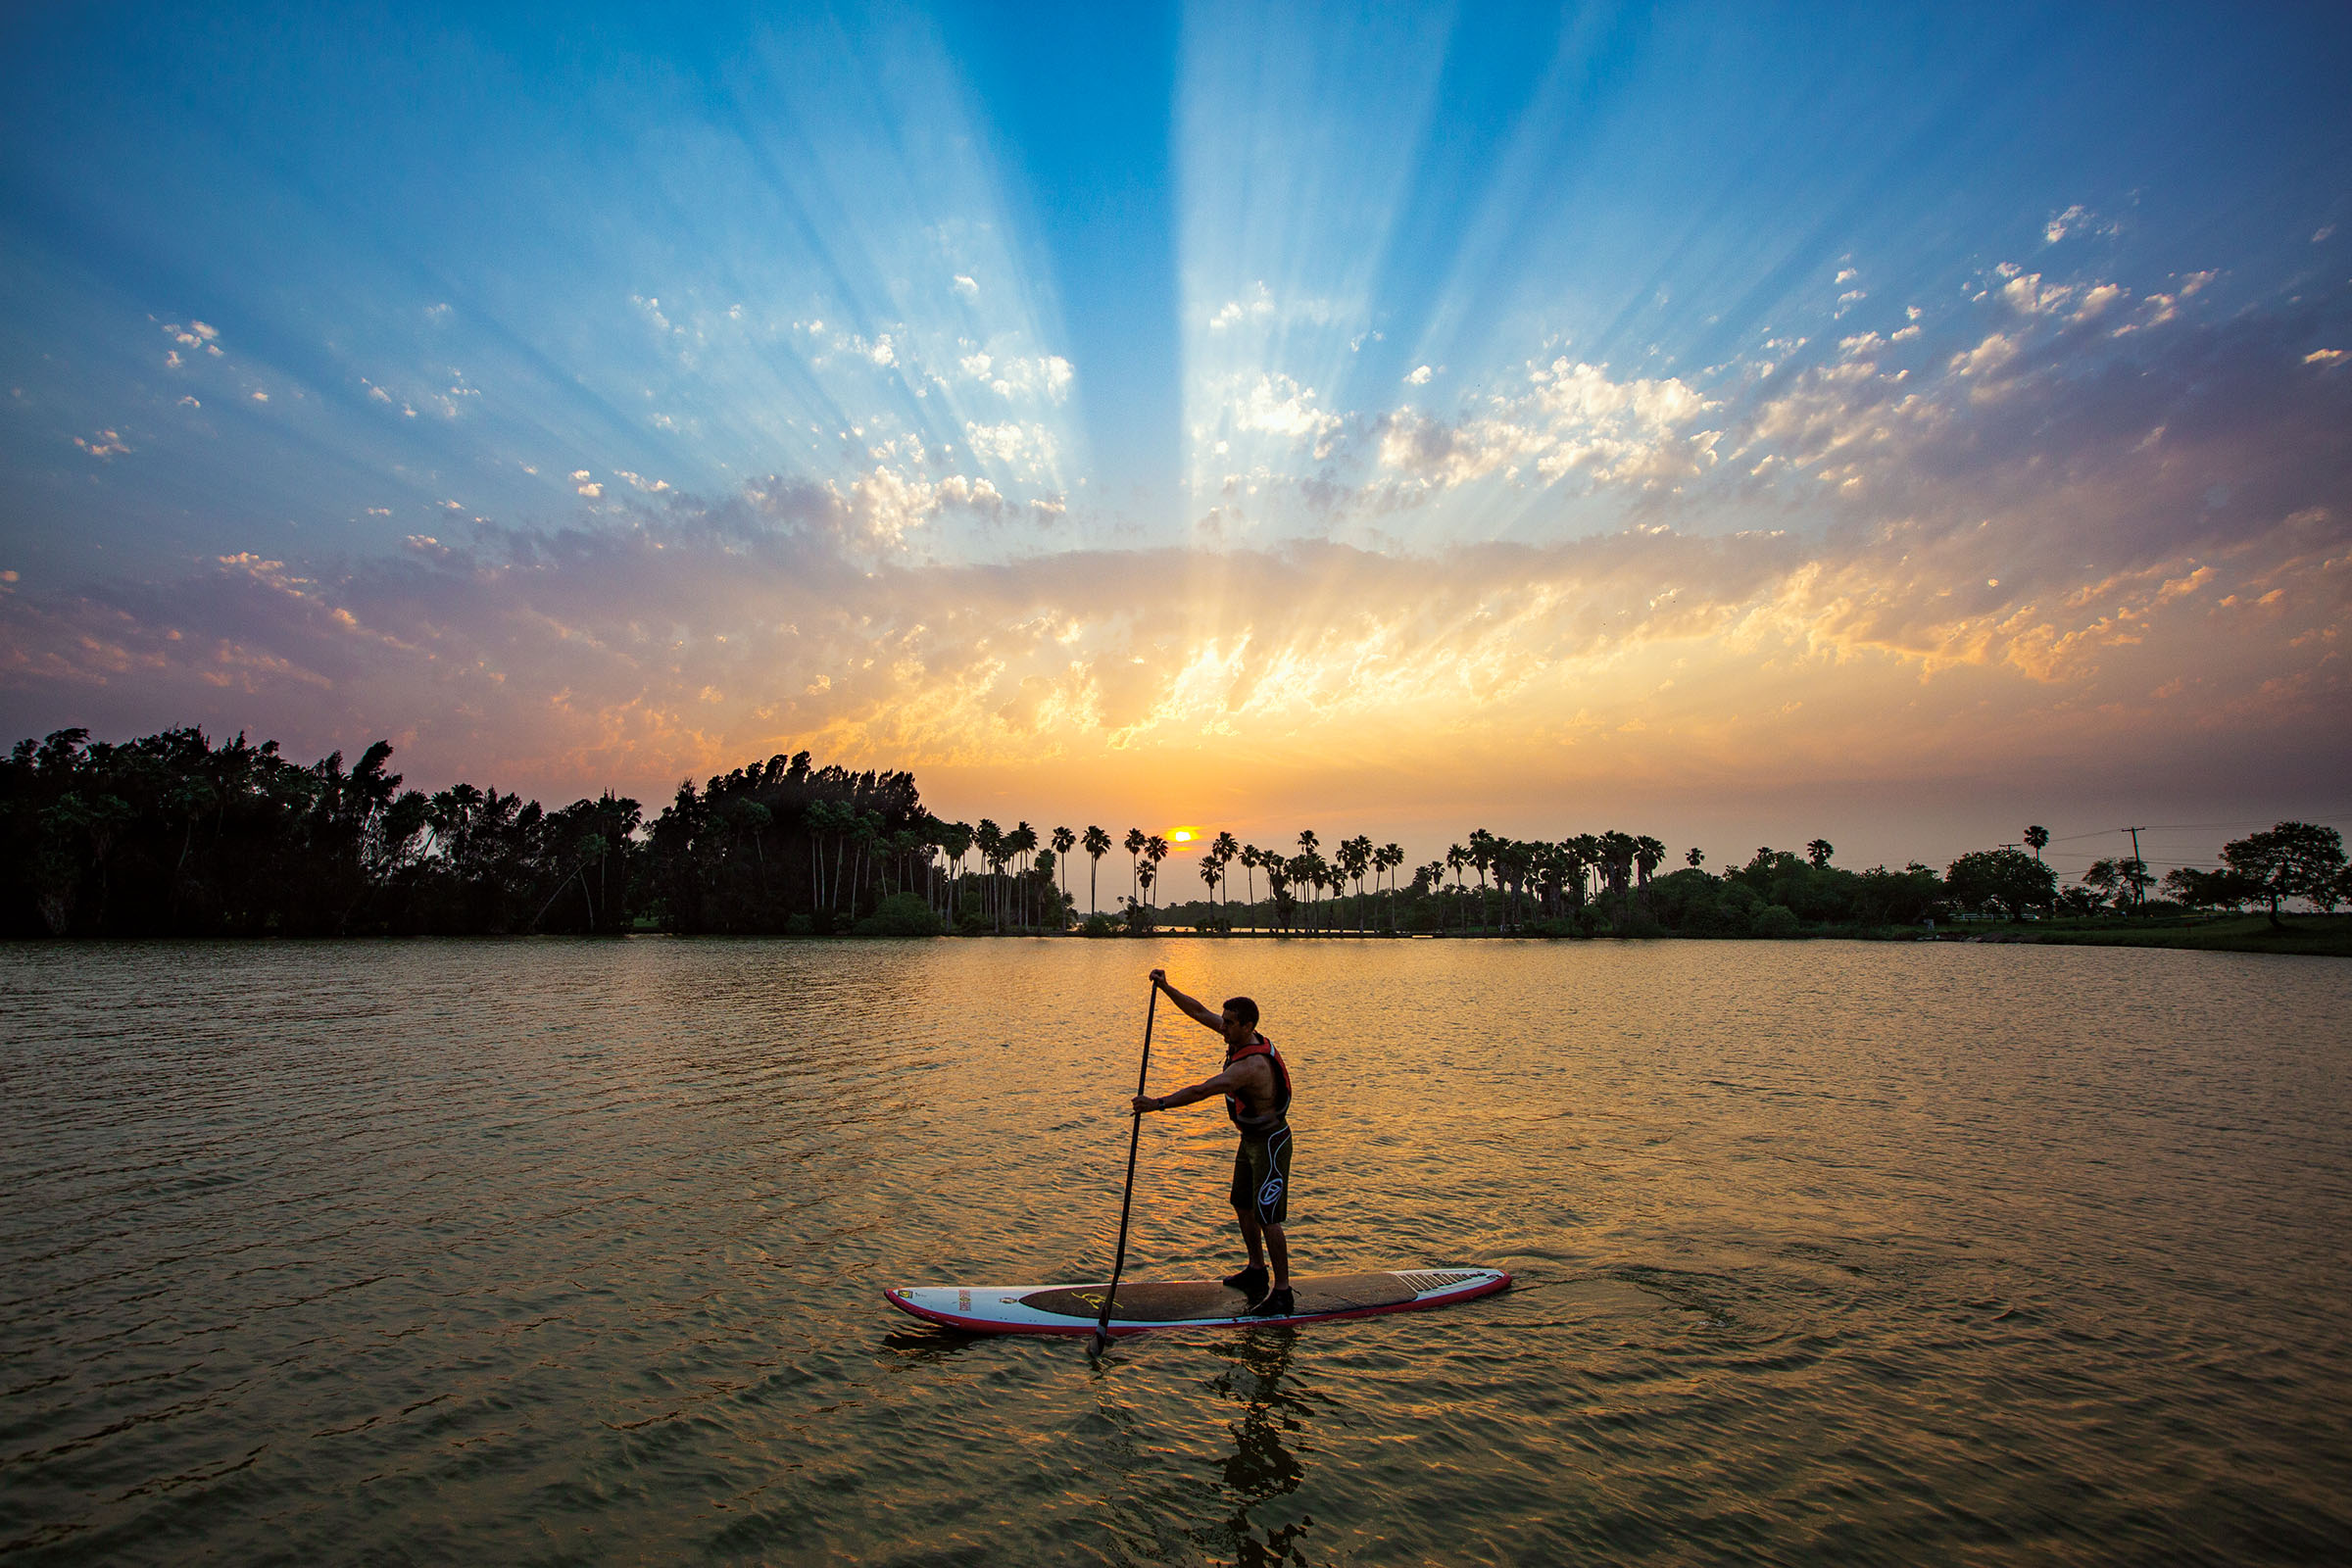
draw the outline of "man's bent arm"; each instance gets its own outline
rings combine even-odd
[[[1138,1113],[1175,1108],[1212,1098],[1240,1093],[1242,1087],[1234,1070],[1229,1069],[1205,1081],[1163,1097],[1136,1096],[1132,1104]]]
[[[1214,1031],[1223,1033],[1223,1020],[1221,1012],[1208,1010],[1201,1003],[1179,990],[1167,981],[1164,969],[1153,969],[1151,974],[1153,984],[1170,997],[1173,1002],[1194,1020]]]

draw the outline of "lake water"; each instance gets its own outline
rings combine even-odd
[[[2342,1561],[2351,1549],[2352,961],[2115,950],[1860,944],[980,941],[860,945],[639,941],[0,948],[0,1558],[12,1562],[1527,1563]],[[1455,1262],[1512,1269],[1515,1291],[1451,1310],[1281,1329],[1146,1335],[1094,1360],[1079,1341],[955,1338],[888,1309],[886,1284],[1101,1279],[1114,1233],[1150,964],[1207,999],[1253,994],[1298,1081],[1293,1248],[1300,1271]],[[1230,1132],[1207,1106],[1146,1119],[1129,1276],[1183,1278],[1230,1269]],[[1161,1008],[1152,1080],[1162,1092],[1214,1070],[1218,1040]]]

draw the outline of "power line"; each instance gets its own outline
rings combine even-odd
[[[2272,817],[2268,819],[2244,819],[2233,821],[2187,824],[2141,824],[2136,831],[2200,831],[2246,827],[2270,827],[2286,818]],[[2133,831],[2130,826],[2119,826],[2052,837],[2051,843],[2071,842]],[[2316,813],[2309,819],[2325,825],[2352,819],[2352,810]]]

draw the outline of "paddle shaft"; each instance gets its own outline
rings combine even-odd
[[[1140,1139],[1141,1109],[1132,1111],[1130,1151],[1111,1278],[1102,1305],[1095,1341],[1098,1351],[1107,1343],[1107,1327],[1113,1307],[1118,1281],[1122,1272],[1128,1233],[1132,1195]],[[1158,987],[1154,981],[1148,1006],[1146,1027],[1136,1094],[1143,1095],[1148,1081],[1150,1050]]]

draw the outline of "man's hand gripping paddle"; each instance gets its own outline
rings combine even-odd
[[[1132,1114],[1130,1152],[1111,1279],[1102,1301],[1092,1348],[1098,1355],[1108,1344],[1107,1330],[1114,1303],[1117,1286],[1123,1267],[1140,1133],[1142,1109],[1136,1108]],[[1143,1096],[1148,1081],[1150,1047],[1159,986],[1155,979],[1152,986],[1136,1096]]]

